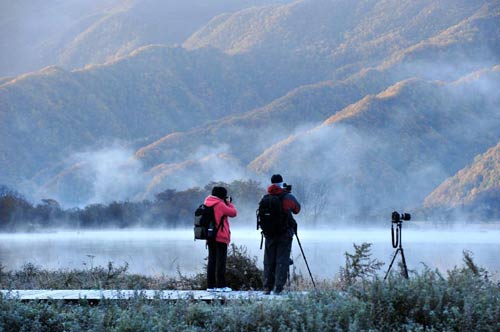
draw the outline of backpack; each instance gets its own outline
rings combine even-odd
[[[222,228],[223,224],[222,219],[218,228],[215,227],[215,216],[213,207],[209,207],[202,203],[195,211],[194,216],[194,239],[207,240],[214,240],[219,229]]]
[[[257,212],[257,229],[262,229],[262,233],[266,236],[273,236],[284,232],[288,225],[288,219],[286,213],[283,211],[281,199],[282,195],[279,196],[275,195],[265,194],[259,202],[259,206]]]

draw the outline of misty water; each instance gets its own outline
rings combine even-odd
[[[41,268],[52,270],[63,269],[87,269],[98,266],[106,267],[109,261],[118,266],[128,263],[130,272],[152,276],[159,275],[177,276],[179,272],[185,276],[190,276],[202,271],[207,253],[204,242],[193,240],[192,230],[135,230],[115,231],[67,231],[43,233],[26,233],[0,234],[0,262],[6,270],[17,270],[27,263],[32,263]],[[424,265],[444,271],[463,265],[463,250],[472,251],[476,263],[494,273],[500,272],[500,230],[496,227],[461,230],[423,229],[407,229],[403,228],[403,246],[409,270],[422,270]],[[372,243],[372,257],[385,263],[380,273],[385,273],[395,251],[391,242],[390,226],[384,229],[358,230],[303,230],[299,232],[299,238],[312,273],[318,278],[333,278],[345,262],[344,252],[353,252],[353,243],[360,244],[364,242]],[[260,233],[253,229],[234,229],[232,233],[233,243],[239,246],[245,246],[249,255],[257,257],[257,263],[261,268],[263,252],[260,248]],[[294,238],[292,253],[296,271],[308,278],[308,273],[297,242]],[[401,258],[399,254],[395,262],[400,262]]]

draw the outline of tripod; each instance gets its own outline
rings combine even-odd
[[[316,286],[308,263],[305,255],[300,241],[296,231],[294,229],[294,233],[298,243],[300,249],[303,257],[311,279],[312,283],[314,288],[316,288]]]
[[[404,254],[404,251],[402,247],[402,221],[398,220],[397,222],[392,222],[391,228],[392,244],[393,248],[397,248],[393,255],[393,257],[385,276],[384,280],[387,278],[390,271],[396,258],[398,253],[402,254],[401,255],[403,267],[403,276],[407,279],[409,278],[408,273],[406,262]],[[394,235],[394,224],[397,224],[396,231],[396,238]]]

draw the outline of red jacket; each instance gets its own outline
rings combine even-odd
[[[287,213],[299,214],[301,208],[300,204],[292,194],[288,193],[286,193],[284,189],[279,186],[275,184],[273,184],[269,186],[267,190],[269,194],[274,195],[280,195],[284,194],[282,198],[282,207],[284,212]]]
[[[204,204],[209,207],[213,206],[216,223],[216,229],[218,229],[216,237],[216,242],[219,242],[229,244],[231,232],[230,231],[230,225],[227,217],[236,217],[237,213],[236,209],[232,203],[225,203],[225,201],[215,196],[210,195],[205,199]],[[224,224],[219,229],[221,218]]]

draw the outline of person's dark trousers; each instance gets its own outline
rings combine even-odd
[[[265,242],[264,265],[264,288],[270,290],[274,288],[276,292],[281,292],[283,289],[287,279],[289,270],[290,258],[293,236],[290,230],[285,233],[271,237],[266,237]]]
[[[221,288],[226,287],[225,273],[226,271],[227,249],[227,244],[213,241],[207,241],[209,256],[208,254],[207,274],[207,288]]]

